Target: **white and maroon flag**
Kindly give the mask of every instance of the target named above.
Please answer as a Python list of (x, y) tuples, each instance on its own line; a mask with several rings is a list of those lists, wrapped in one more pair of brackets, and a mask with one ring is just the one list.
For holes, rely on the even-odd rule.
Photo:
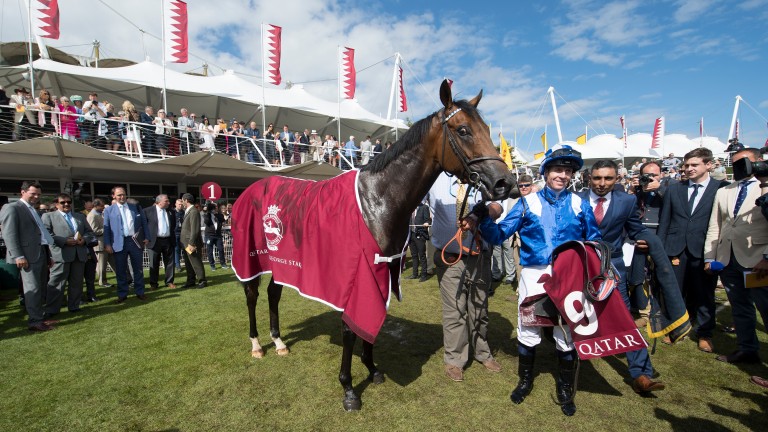
[(164, 5), (166, 21), (164, 30), (165, 34), (165, 58), (167, 62), (178, 63), (188, 63), (188, 21), (187, 6), (186, 2), (179, 0), (166, 0)]
[(356, 71), (354, 63), (354, 49), (345, 46), (341, 52), (340, 61), (340, 89), (341, 97), (348, 99), (354, 99), (356, 87)]
[(625, 149), (627, 148), (627, 131), (625, 123), (625, 118), (623, 114), (620, 118), (621, 128), (622, 128), (624, 145)]
[(737, 117), (735, 124), (735, 133), (734, 138), (736, 138), (738, 140), (740, 133), (740, 127), (739, 120)]
[(663, 147), (663, 143), (665, 130), (665, 120), (664, 116), (656, 119), (653, 132), (651, 144), (651, 149), (658, 149)]
[(700, 137), (703, 138), (704, 134), (704, 122), (703, 117), (701, 117), (700, 122)]
[(33, 26), (37, 35), (41, 37), (52, 39), (59, 39), (60, 33), (60, 29), (59, 22), (60, 18), (58, 4), (58, 0), (32, 0), (32, 14)]
[(281, 39), (282, 27), (264, 23), (262, 32), (263, 36), (263, 53), (264, 71), (266, 80), (274, 85), (279, 85), (282, 80), (280, 69), (281, 65)]
[(403, 80), (403, 71), (402, 66), (399, 66), (398, 81), (399, 93), (398, 91), (399, 102), (399, 106), (400, 112), (406, 112), (408, 108), (407, 105), (407, 100)]

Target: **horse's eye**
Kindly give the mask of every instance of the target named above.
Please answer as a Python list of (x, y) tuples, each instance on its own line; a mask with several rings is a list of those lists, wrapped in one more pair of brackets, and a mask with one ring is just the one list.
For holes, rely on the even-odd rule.
[(461, 126), (457, 129), (457, 133), (461, 136), (466, 136), (470, 134), (469, 128), (468, 128), (465, 126)]

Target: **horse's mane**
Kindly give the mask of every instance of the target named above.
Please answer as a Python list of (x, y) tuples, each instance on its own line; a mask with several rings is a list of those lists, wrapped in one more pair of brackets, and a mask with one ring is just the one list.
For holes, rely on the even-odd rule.
[[(367, 172), (376, 173), (380, 172), (390, 163), (415, 146), (422, 144), (422, 139), (431, 131), (433, 118), (437, 115), (438, 111), (414, 123), (402, 137), (392, 145), (390, 149), (379, 154), (369, 163), (360, 169)], [(458, 101), (454, 101), (454, 105), (462, 109), (462, 111), (471, 116), (475, 116), (479, 115), (477, 109), (465, 99)]]

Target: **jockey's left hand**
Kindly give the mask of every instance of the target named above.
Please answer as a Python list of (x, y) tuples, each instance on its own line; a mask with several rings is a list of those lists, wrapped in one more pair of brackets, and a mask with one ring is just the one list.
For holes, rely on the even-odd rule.
[(478, 219), (476, 215), (471, 213), (459, 222), (459, 227), (463, 232), (466, 231), (474, 230), (477, 224)]

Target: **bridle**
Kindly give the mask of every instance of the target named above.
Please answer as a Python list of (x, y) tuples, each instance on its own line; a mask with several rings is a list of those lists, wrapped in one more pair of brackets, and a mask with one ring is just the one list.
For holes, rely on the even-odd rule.
[[(443, 132), (443, 142), (441, 160), (441, 166), (445, 167), (446, 142), (450, 145), (451, 149), (461, 164), (463, 171), (462, 175), (467, 181), (468, 188), (461, 204), (461, 215), (465, 211), (468, 199), (472, 192), (473, 188), (479, 190), (481, 185), (480, 179), (480, 175), (477, 171), (473, 171), (470, 166), (477, 163), (488, 160), (497, 160), (504, 163), (500, 156), (484, 156), (471, 159), (466, 154), (458, 145), (453, 133), (450, 131), (447, 123), (453, 116), (462, 111), (462, 107), (457, 107), (454, 111), (444, 117), (441, 121)], [(457, 241), (460, 252), (456, 261), (450, 262), (446, 261), (445, 256), (445, 250), (448, 245), (445, 246), (442, 251), (442, 261), (450, 266), (456, 263), (460, 260), (464, 250), (461, 239), (461, 230), (459, 229), (454, 237), (451, 241)], [(473, 234), (478, 241), (477, 247), (479, 251), (483, 251), (479, 243), (480, 238), (477, 234), (477, 227), (476, 226)], [(467, 250), (466, 252), (473, 255), (480, 252)]]

